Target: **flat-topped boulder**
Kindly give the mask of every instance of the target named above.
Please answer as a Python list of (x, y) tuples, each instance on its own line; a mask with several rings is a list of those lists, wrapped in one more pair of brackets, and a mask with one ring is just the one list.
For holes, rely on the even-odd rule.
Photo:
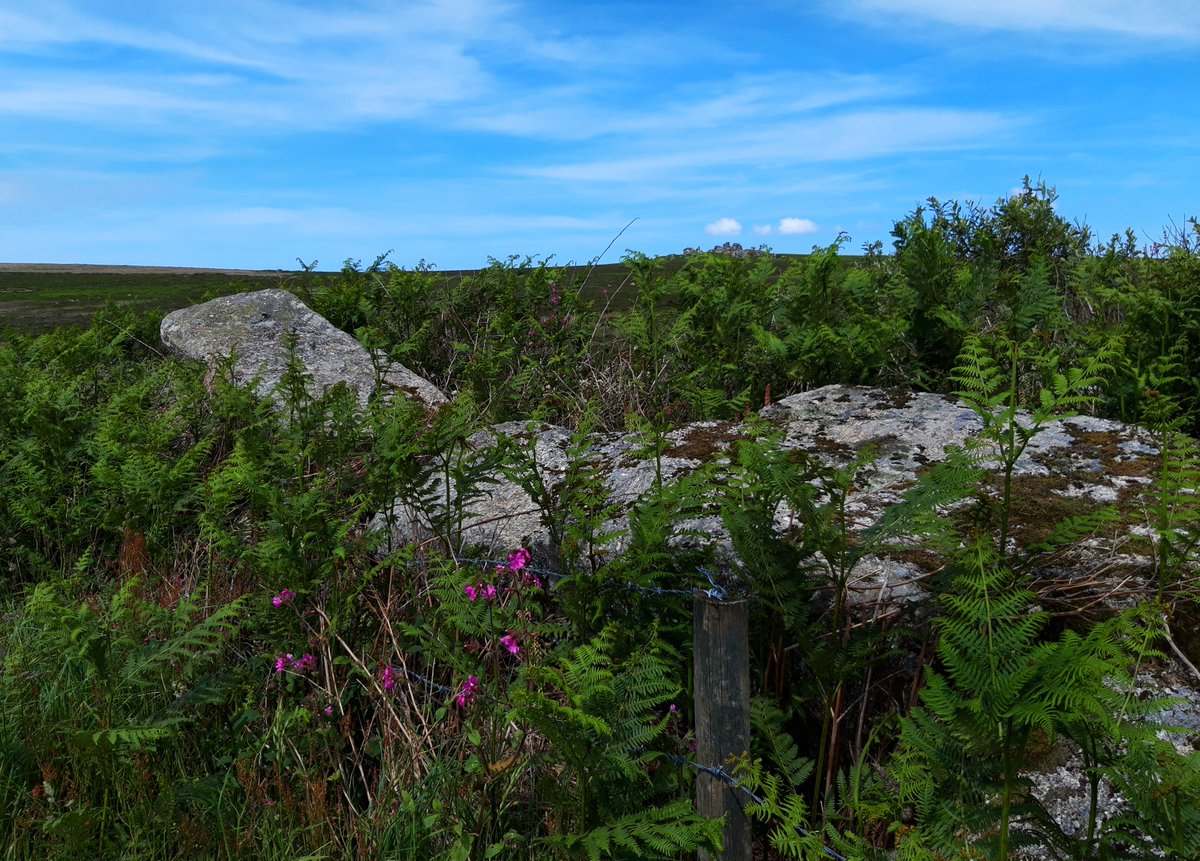
[[(762, 423), (699, 422), (667, 432), (657, 461), (645, 454), (646, 440), (635, 433), (597, 433), (590, 438), (582, 454), (601, 479), (605, 501), (615, 512), (602, 528), (614, 536), (603, 548), (603, 559), (620, 554), (629, 543), (629, 511), (661, 481), (668, 485), (712, 462), (722, 462), (735, 442), (749, 434), (774, 433), (779, 449), (806, 455), (835, 468), (855, 461), (868, 446), (874, 456), (859, 468), (846, 502), (847, 525), (857, 541), (954, 446), (964, 446), (983, 429), (978, 415), (951, 397), (929, 393), (834, 385), (791, 396), (761, 410)], [(1050, 422), (1042, 427), (1016, 463), (1010, 534), (1013, 552), (1020, 555), (1046, 541), (1057, 524), (1115, 505), (1119, 516), (1103, 530), (1039, 560), (1040, 593), (1051, 604), (1095, 597), (1110, 605), (1134, 597), (1150, 580), (1154, 563), (1147, 517), (1148, 497), (1158, 466), (1157, 449), (1146, 431), (1114, 421), (1081, 415)], [(453, 537), (457, 546), (500, 556), (518, 546), (528, 546), (544, 565), (556, 564), (546, 512), (509, 470), (496, 469), (476, 490)], [(868, 612), (928, 597), (923, 582), (935, 560), (916, 545), (891, 547), (864, 556), (850, 574), (851, 600)], [(477, 451), (507, 437), (533, 459), (546, 490), (561, 490), (569, 472), (571, 432), (559, 426), (517, 422), (481, 430), (469, 440)], [(375, 523), (390, 526), (395, 546), (437, 533), (432, 511), (448, 497), (440, 484), (429, 494), (429, 504), (404, 498)], [(718, 556), (731, 555), (729, 537), (714, 507), (707, 513), (695, 513), (677, 526), (680, 546), (706, 546)], [(795, 523), (795, 514), (781, 504), (775, 516), (780, 531)], [(980, 498), (999, 494), (999, 480), (977, 489)], [(994, 468), (983, 446), (981, 466)], [(718, 468), (710, 493), (724, 480)]]
[(294, 352), (311, 381), (311, 394), (318, 397), (339, 382), (351, 388), (360, 406), (364, 406), (379, 384), (387, 395), (402, 393), (432, 407), (446, 402), (446, 397), (437, 387), (400, 364), (383, 359), (378, 361), (349, 334), (342, 332), (291, 294), (278, 288), (227, 296), (169, 313), (162, 321), (160, 332), (163, 343), (178, 357), (203, 361), (213, 368), (233, 357), (231, 370), (235, 384), (244, 385), (254, 381), (258, 392), (265, 397), (273, 397), (289, 362), (289, 338), (294, 337)]

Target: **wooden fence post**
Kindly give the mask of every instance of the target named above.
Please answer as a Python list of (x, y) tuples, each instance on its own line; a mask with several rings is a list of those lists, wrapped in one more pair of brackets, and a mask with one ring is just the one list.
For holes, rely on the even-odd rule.
[[(702, 590), (693, 595), (694, 657), (694, 694), (697, 759), (700, 764), (715, 767), (725, 764), (729, 757), (748, 754), (750, 738), (750, 712), (748, 622), (747, 601), (717, 601)], [(699, 815), (711, 818), (725, 817), (723, 852), (719, 861), (752, 861), (751, 824), (741, 809), (744, 798), (732, 786), (707, 773), (697, 772), (696, 804)], [(701, 851), (699, 861), (718, 861), (710, 853)]]

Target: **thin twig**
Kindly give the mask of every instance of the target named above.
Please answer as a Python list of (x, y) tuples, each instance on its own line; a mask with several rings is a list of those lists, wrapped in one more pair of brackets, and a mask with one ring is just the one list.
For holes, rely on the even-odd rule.
[(1161, 617), (1163, 629), (1163, 635), (1167, 643), (1180, 661), (1200, 680), (1200, 671), (1179, 648), (1175, 642), (1172, 635), (1167, 618), (1164, 613)]

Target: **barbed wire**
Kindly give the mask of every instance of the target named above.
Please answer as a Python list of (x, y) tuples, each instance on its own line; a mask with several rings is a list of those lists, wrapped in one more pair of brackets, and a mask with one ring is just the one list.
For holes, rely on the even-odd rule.
[(424, 685), (433, 690), (449, 695), (456, 695), (458, 692), (451, 688), (435, 682), (409, 670), (401, 666), (392, 666), (389, 664), (385, 665), (394, 673), (402, 675), (406, 678)]
[[(721, 766), (708, 766), (670, 752), (663, 752), (664, 757), (676, 765), (692, 769), (697, 772), (707, 774), (721, 781), (756, 804), (764, 805), (766, 800), (757, 795)], [(610, 584), (614, 587), (626, 590), (658, 595), (691, 597), (697, 591), (702, 591), (715, 601), (728, 601), (725, 590), (715, 582), (711, 572), (703, 568), (698, 568), (710, 585), (710, 590), (687, 590), (640, 586), (636, 584)], [(459, 696), (461, 692), (426, 678), (403, 667), (392, 667), (388, 664), (391, 671), (409, 680), (421, 684), (434, 691), (450, 696)], [(459, 564), (504, 565), (504, 560), (473, 559), (455, 558)], [(834, 861), (847, 861), (847, 859), (822, 843), (822, 848), (826, 855)], [(556, 573), (528, 566), (518, 570), (546, 575)], [(796, 825), (796, 829), (802, 836), (809, 837), (814, 833)]]
[[(617, 583), (606, 581), (601, 584), (602, 588), (611, 589), (632, 593), (643, 594), (665, 597), (693, 597), (696, 591), (701, 591), (714, 601), (724, 602), (730, 600), (727, 591), (716, 582), (711, 571), (698, 565), (697, 570), (704, 575), (709, 585), (709, 589), (698, 589), (694, 587), (689, 589), (648, 586), (629, 582)], [(570, 575), (548, 569), (526, 565), (512, 573), (529, 572), (544, 577), (548, 585), (557, 583), (570, 579)], [(508, 561), (501, 559), (484, 559), (453, 556), (453, 560), (460, 565), (496, 566), (507, 570)]]
[[(715, 766), (707, 766), (675, 754), (667, 753), (665, 757), (678, 766), (690, 768), (698, 772), (707, 774), (725, 783), (732, 789), (736, 790), (744, 795), (753, 803), (761, 806), (766, 804), (766, 800), (755, 794), (735, 777), (725, 770), (722, 765)], [(822, 848), (826, 855), (836, 861), (847, 861), (847, 859), (831, 848), (822, 844)], [(800, 826), (796, 826), (796, 830), (804, 837), (814, 836), (814, 833)]]
[[(711, 766), (705, 765), (673, 753), (663, 752), (664, 757), (676, 765), (709, 775), (721, 781), (743, 795), (753, 803), (759, 805), (766, 805), (765, 799), (757, 795), (726, 770), (723, 765)], [(424, 685), (432, 690), (455, 697), (461, 693), (424, 677), (403, 667), (391, 667), (391, 671), (408, 679)], [(847, 861), (847, 859), (829, 847), (822, 844), (822, 848), (827, 856), (835, 861)], [(796, 825), (796, 829), (802, 836), (809, 837), (814, 833)]]

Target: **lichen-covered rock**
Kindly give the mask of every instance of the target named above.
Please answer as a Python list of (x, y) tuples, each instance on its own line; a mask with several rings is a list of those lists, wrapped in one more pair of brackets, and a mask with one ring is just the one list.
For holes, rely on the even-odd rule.
[[(628, 545), (629, 509), (660, 480), (668, 483), (694, 471), (738, 435), (735, 425), (704, 421), (683, 427), (667, 434), (667, 447), (658, 462), (634, 455), (642, 443), (635, 434), (599, 433), (593, 436), (584, 455), (600, 472), (608, 503), (616, 507), (616, 514), (601, 529), (615, 538), (604, 546), (605, 558), (621, 553)], [(479, 548), (484, 552), (499, 556), (521, 545), (531, 549), (536, 564), (553, 566), (557, 561), (543, 510), (519, 481), (498, 470), (476, 489), (477, 495), (463, 505), (466, 515), (456, 537), (459, 546)], [(476, 450), (495, 446), (503, 437), (526, 452), (527, 470), (536, 469), (546, 489), (553, 494), (568, 476), (571, 433), (563, 427), (542, 423), (508, 422), (477, 432), (467, 442)], [(409, 499), (398, 499), (389, 511), (374, 518), (375, 529), (390, 525), (392, 545), (396, 547), (435, 533), (432, 511), (445, 508), (446, 486), (439, 479), (428, 493), (426, 506)], [(705, 525), (712, 542), (719, 545), (725, 536), (716, 518)], [(688, 532), (693, 524), (682, 524), (680, 532)], [(448, 494), (453, 506), (454, 493)]]
[[(1089, 595), (1079, 584), (1095, 578), (1093, 593), (1102, 594), (1108, 584), (1153, 566), (1145, 539), (1145, 494), (1156, 468), (1156, 449), (1146, 432), (1117, 422), (1080, 415), (1044, 425), (1016, 464), (1011, 531), (1015, 550), (1044, 541), (1059, 521), (1115, 504), (1123, 515), (1110, 534), (1089, 538), (1046, 564), (1043, 595), (1052, 603), (1056, 594)], [(812, 455), (835, 467), (850, 463), (869, 445), (875, 459), (861, 469), (847, 502), (851, 530), (859, 534), (873, 525), (933, 464), (944, 459), (949, 446), (962, 446), (983, 428), (976, 414), (947, 396), (862, 387), (830, 386), (785, 398), (760, 412), (780, 435), (780, 448)], [(642, 454), (646, 443), (635, 434), (606, 433), (593, 436), (585, 455), (602, 477), (608, 503), (616, 506), (616, 514), (604, 527), (616, 535), (605, 547), (605, 555), (619, 554), (628, 543), (628, 511), (660, 478), (667, 484), (720, 457), (748, 429), (744, 424), (705, 422), (679, 427), (667, 436), (659, 463)], [(519, 483), (497, 471), (469, 505), (457, 538), (461, 547), (474, 546), (498, 555), (524, 543), (547, 565), (554, 560), (544, 513)], [(851, 603), (870, 613), (923, 598), (928, 562), (915, 548), (865, 556), (850, 575)], [(550, 489), (565, 480), (570, 432), (560, 427), (511, 423), (477, 433), (469, 442), (477, 449), (493, 445), (502, 434), (533, 450), (543, 480)], [(719, 553), (729, 553), (728, 538), (718, 517), (712, 516), (681, 525), (679, 542), (704, 542)], [(389, 518), (398, 544), (429, 533), (433, 526), (410, 501), (398, 507), (410, 515)], [(795, 517), (783, 508), (776, 513), (780, 529)], [(432, 496), (444, 500), (445, 488), (436, 488)], [(1106, 579), (1099, 572), (1121, 575)]]
[(233, 356), (232, 375), (239, 386), (257, 380), (257, 391), (264, 396), (274, 396), (288, 363), (287, 336), (295, 335), (295, 354), (312, 380), (312, 394), (317, 397), (339, 382), (351, 387), (360, 405), (365, 405), (379, 382), (388, 393), (401, 392), (431, 407), (446, 402), (446, 396), (433, 385), (400, 364), (384, 361), (377, 366), (369, 352), (348, 334), (339, 330), (291, 294), (277, 288), (223, 297), (169, 313), (162, 322), (160, 332), (163, 343), (177, 356), (204, 361), (213, 367)]

